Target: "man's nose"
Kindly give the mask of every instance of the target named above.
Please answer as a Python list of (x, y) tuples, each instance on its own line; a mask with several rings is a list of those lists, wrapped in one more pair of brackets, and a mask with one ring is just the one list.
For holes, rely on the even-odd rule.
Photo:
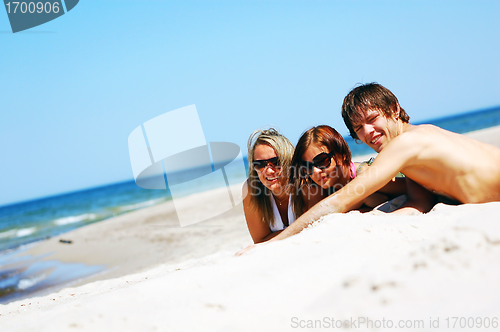
[(373, 125), (369, 124), (364, 124), (361, 128), (361, 136), (366, 137), (372, 133), (373, 131)]

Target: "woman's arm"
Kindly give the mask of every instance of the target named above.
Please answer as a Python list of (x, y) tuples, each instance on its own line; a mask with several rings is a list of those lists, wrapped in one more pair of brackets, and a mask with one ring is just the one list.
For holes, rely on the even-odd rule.
[(400, 137), (396, 137), (381, 151), (371, 166), (366, 168), (363, 172), (341, 189), (321, 201), (301, 216), (292, 224), (271, 241), (281, 240), (299, 233), (313, 222), (330, 213), (343, 213), (359, 207), (367, 197), (382, 188), (392, 180), (398, 173), (401, 170), (418, 155), (418, 147), (409, 147), (405, 144), (402, 144)]
[(252, 206), (251, 200), (251, 196), (248, 190), (248, 184), (246, 181), (243, 187), (242, 194), (244, 198), (243, 201), (244, 214), (249, 232), (254, 242), (255, 243), (259, 243), (264, 242), (272, 238), (280, 233), (281, 231), (276, 232), (272, 232), (268, 226), (263, 222), (259, 210)]

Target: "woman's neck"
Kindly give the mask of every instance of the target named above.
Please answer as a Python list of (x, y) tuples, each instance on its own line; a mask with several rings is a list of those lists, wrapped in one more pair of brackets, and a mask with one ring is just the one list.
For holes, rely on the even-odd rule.
[(289, 200), (288, 199), (289, 195), (286, 192), (280, 193), (280, 195), (276, 195), (274, 192), (273, 194), (275, 201), (280, 205), (281, 205)]

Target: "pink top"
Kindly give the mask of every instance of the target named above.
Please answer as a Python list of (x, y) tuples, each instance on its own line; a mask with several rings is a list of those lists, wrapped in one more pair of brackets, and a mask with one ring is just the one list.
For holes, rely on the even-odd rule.
[(353, 162), (351, 160), (350, 167), (350, 178), (353, 179), (356, 177), (356, 168)]

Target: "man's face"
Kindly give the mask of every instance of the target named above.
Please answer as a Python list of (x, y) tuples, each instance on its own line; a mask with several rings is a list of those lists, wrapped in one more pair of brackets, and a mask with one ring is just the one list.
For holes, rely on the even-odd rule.
[(392, 139), (398, 135), (397, 128), (397, 120), (393, 117), (387, 118), (383, 112), (376, 109), (368, 109), (364, 114), (364, 116), (361, 121), (357, 123), (353, 123), (353, 128), (360, 140), (377, 152), (380, 152)]

